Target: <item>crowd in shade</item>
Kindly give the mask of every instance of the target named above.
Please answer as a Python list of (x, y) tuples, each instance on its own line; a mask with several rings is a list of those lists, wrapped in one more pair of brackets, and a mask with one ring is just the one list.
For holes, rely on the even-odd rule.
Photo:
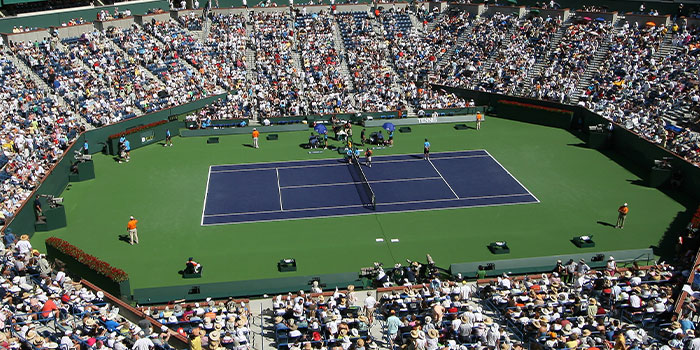
[(0, 110), (0, 141), (2, 149), (0, 156), (0, 203), (0, 222), (4, 223), (12, 218), (42, 180), (53, 164), (60, 160), (71, 141), (75, 138), (82, 126), (82, 121), (72, 110), (61, 105), (52, 93), (38, 86), (29, 76), (21, 71), (8, 57), (8, 53), (3, 53), (0, 57)]
[(77, 279), (72, 279), (64, 268), (50, 263), (46, 256), (32, 246), (27, 235), (15, 236), (10, 229), (4, 231), (0, 246), (4, 268), (0, 283), (3, 297), (2, 310), (0, 314), (0, 347), (7, 349), (104, 349), (124, 350), (134, 348), (141, 349), (168, 350), (173, 349), (167, 343), (172, 332), (165, 328), (154, 328), (149, 320), (144, 319), (136, 323), (129, 321), (119, 314), (119, 307), (109, 300), (103, 291), (89, 289)]

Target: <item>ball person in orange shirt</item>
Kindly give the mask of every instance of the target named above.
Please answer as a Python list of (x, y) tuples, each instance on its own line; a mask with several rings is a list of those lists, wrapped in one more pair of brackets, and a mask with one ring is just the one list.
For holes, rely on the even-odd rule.
[(129, 234), (130, 242), (131, 245), (140, 243), (139, 242), (137, 230), (137, 226), (138, 220), (137, 220), (132, 216), (131, 215), (130, 219), (127, 224), (127, 230)]
[(259, 148), (258, 142), (259, 134), (259, 130), (258, 132), (256, 128), (254, 128), (252, 133), (253, 143), (253, 147), (255, 148)]
[(626, 216), (629, 212), (628, 203), (624, 203), (623, 205), (618, 208), (618, 218), (616, 226), (616, 228), (623, 228)]
[(482, 119), (483, 121), (483, 117), (481, 113), (482, 112), (477, 111), (476, 118), (476, 129), (479, 130), (480, 130)]

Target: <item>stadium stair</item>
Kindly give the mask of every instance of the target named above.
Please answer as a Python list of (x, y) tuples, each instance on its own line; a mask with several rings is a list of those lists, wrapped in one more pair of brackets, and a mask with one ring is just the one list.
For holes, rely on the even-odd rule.
[(355, 91), (355, 87), (351, 78), (349, 68), (347, 64), (346, 56), (346, 52), (341, 35), (339, 25), (336, 20), (333, 26), (333, 34), (334, 46), (338, 52), (338, 56), (341, 60), (339, 71), (341, 74), (346, 85), (351, 91)]
[[(465, 28), (459, 36), (455, 45), (450, 48), (445, 54), (441, 56), (436, 66), (435, 71), (438, 72), (442, 71), (445, 66), (451, 61), (456, 49), (464, 47), (464, 44), (466, 40), (466, 35), (473, 29), (471, 24)], [(434, 27), (438, 20), (435, 20), (431, 25)]]
[(424, 32), (422, 22), (417, 18), (413, 12), (409, 12), (409, 16), (413, 28), (417, 29), (418, 32)]
[(599, 48), (597, 49), (593, 59), (582, 75), (575, 88), (572, 94), (570, 94), (570, 100), (569, 104), (573, 105), (577, 105), (581, 98), (582, 93), (590, 84), (595, 74), (599, 69), (601, 64), (607, 56), (608, 50), (612, 42), (611, 38), (615, 35), (619, 28), (615, 26), (616, 30), (611, 35), (604, 39)]
[(565, 32), (569, 25), (565, 24), (560, 27), (551, 40), (547, 50), (544, 54), (537, 58), (536, 62), (533, 68), (528, 73), (527, 77), (523, 86), (520, 91), (516, 91), (516, 94), (523, 96), (528, 96), (530, 93), (533, 86), (532, 82), (533, 82), (536, 77), (540, 76), (543, 70), (550, 62), (547, 58), (550, 57), (552, 50), (557, 47), (561, 41)]
[(37, 86), (46, 91), (51, 93), (52, 96), (55, 97), (59, 105), (63, 107), (68, 109), (72, 109), (68, 103), (61, 96), (57, 94), (53, 94), (53, 88), (48, 86), (44, 80), (40, 77), (29, 67), (20, 59), (14, 55), (5, 55), (4, 57), (10, 61), (23, 73), (30, 78)]
[(435, 19), (428, 23), (427, 27), (425, 31), (426, 33), (430, 33), (438, 23), (444, 23), (447, 12), (443, 10)]
[[(130, 55), (129, 55), (118, 45), (111, 40), (108, 40), (109, 45), (111, 45), (111, 48), (116, 52), (118, 52), (122, 59), (128, 59)], [(161, 82), (161, 79), (156, 76), (142, 65), (138, 64), (138, 60), (136, 62), (139, 66), (141, 68), (140, 71), (147, 76), (155, 81), (160, 82)]]
[[(252, 81), (256, 75), (253, 68), (256, 64), (256, 54), (255, 49), (251, 47), (250, 43), (249, 41), (247, 46), (246, 44), (246, 54), (247, 80)], [(248, 18), (245, 25), (246, 33), (253, 33), (253, 27)], [(246, 16), (247, 18), (247, 13)]]

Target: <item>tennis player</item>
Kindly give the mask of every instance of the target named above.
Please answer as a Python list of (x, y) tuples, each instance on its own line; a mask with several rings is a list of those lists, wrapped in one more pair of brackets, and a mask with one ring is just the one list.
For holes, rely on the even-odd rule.
[(430, 144), (430, 143), (426, 137), (424, 144), (424, 160), (429, 160)]
[(365, 152), (366, 162), (366, 166), (371, 168), (372, 156), (373, 153), (371, 149), (368, 148)]
[(165, 143), (163, 145), (164, 147), (168, 146), (172, 146), (173, 145), (172, 142), (171, 133), (169, 129), (167, 129), (166, 132), (166, 136)]

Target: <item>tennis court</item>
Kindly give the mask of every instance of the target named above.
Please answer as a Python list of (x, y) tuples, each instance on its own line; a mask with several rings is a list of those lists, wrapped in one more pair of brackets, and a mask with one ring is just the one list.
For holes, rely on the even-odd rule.
[(201, 225), (212, 225), (339, 216), (485, 206), (506, 205), (539, 202), (537, 198), (531, 193), (485, 150), (433, 153), (430, 161), (426, 161), (419, 155), (374, 156), (372, 166), (349, 164), (342, 159), (330, 159), (210, 166)]

